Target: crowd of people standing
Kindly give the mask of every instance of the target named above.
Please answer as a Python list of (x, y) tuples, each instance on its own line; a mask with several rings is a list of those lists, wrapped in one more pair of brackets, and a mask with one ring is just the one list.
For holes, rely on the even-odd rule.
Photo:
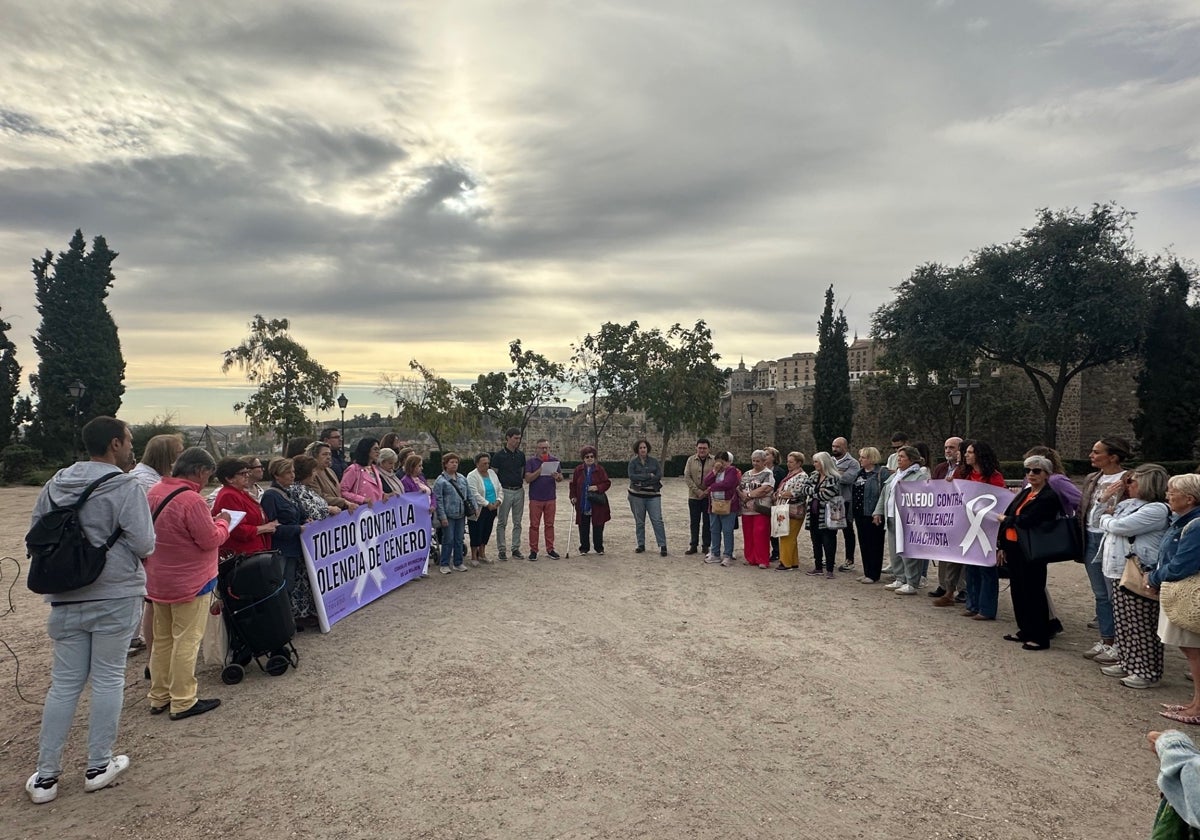
[[(96, 418), (83, 429), (91, 460), (60, 471), (39, 496), (34, 519), (96, 477), (117, 470), (131, 474), (97, 492), (84, 525), (100, 537), (114, 523), (122, 529), (110, 563), (96, 583), (50, 599), (56, 660), (44, 718), (38, 768), (25, 787), (34, 803), (55, 798), (63, 748), (78, 696), (87, 681), (93, 685), (93, 709), (85, 790), (104, 788), (128, 767), (128, 757), (111, 753), (121, 704), (110, 687), (129, 650), (149, 646), (149, 713), (181, 720), (216, 709), (221, 700), (198, 698), (195, 666), (221, 553), (276, 551), (282, 556), (294, 615), (301, 627), (315, 625), (315, 609), (302, 558), (300, 535), (307, 524), (406, 492), (429, 496), (430, 528), (438, 535), (437, 561), (443, 574), (494, 562), (487, 549), (497, 535), (496, 559), (558, 559), (555, 526), (558, 484), (567, 481), (579, 556), (605, 554), (605, 528), (612, 518), (611, 481), (593, 446), (585, 446), (568, 478), (545, 438), (527, 458), (519, 429), (509, 429), (502, 449), (474, 456), (474, 469), (462, 476), (458, 453), (444, 453), (436, 479), (424, 477), (422, 457), (395, 439), (359, 439), (348, 462), (334, 428), (265, 464), (255, 457), (213, 459), (203, 448), (185, 449), (176, 435), (154, 438), (135, 468), (128, 426), (112, 418)], [(1008, 578), (1016, 630), (1002, 636), (1029, 651), (1045, 651), (1062, 628), (1047, 587), (1047, 568), (1029, 534), (1056, 520), (1068, 520), (1079, 528), (1082, 563), (1094, 598), (1097, 642), (1083, 654), (1130, 689), (1149, 689), (1164, 677), (1164, 645), (1182, 649), (1194, 687), (1187, 703), (1163, 704), (1161, 715), (1177, 723), (1200, 726), (1200, 635), (1170, 620), (1156, 601), (1161, 585), (1200, 575), (1200, 474), (1171, 476), (1158, 464), (1126, 469), (1131, 447), (1113, 436), (1097, 441), (1089, 454), (1094, 471), (1079, 488), (1067, 477), (1057, 453), (1042, 446), (1026, 452), (1016, 495), (998, 517), (996, 566), (939, 562), (933, 607), (958, 607), (961, 615), (976, 621), (997, 621), (1001, 575)], [(929, 449), (897, 433), (887, 460), (871, 445), (852, 455), (844, 437), (806, 461), (805, 454), (764, 448), (751, 452), (749, 470), (739, 471), (733, 455), (701, 439), (683, 467), (688, 507), (688, 554), (724, 568), (737, 563), (735, 532), (740, 530), (742, 563), (786, 573), (799, 570), (801, 530), (807, 531), (814, 564), (807, 575), (832, 581), (840, 570), (864, 585), (892, 578), (883, 588), (907, 597), (927, 588), (930, 561), (897, 549), (897, 492), (906, 481), (958, 479), (1005, 487), (995, 452), (984, 440), (948, 439), (938, 464), (930, 464)], [(646, 518), (661, 556), (669, 556), (662, 504), (663, 468), (643, 438), (635, 443), (628, 466), (627, 502), (634, 525), (635, 555), (647, 550)], [(786, 510), (786, 527), (772, 532), (771, 516)], [(527, 540), (521, 543), (526, 494), (530, 513)], [(839, 530), (843, 535), (843, 563), (837, 564)], [(203, 496), (212, 478), (221, 486)]]

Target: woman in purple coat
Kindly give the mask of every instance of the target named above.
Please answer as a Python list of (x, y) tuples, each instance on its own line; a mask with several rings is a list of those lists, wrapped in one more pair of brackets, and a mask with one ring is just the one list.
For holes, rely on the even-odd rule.
[(709, 514), (713, 542), (710, 553), (704, 558), (705, 562), (729, 567), (733, 564), (734, 540), (733, 534), (740, 507), (737, 497), (737, 489), (741, 479), (741, 473), (733, 464), (733, 455), (728, 452), (721, 452), (714, 455), (714, 469), (702, 478), (702, 485), (709, 502)]

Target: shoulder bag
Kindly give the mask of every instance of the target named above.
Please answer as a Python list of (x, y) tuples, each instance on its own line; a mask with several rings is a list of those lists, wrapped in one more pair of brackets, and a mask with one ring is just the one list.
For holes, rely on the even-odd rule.
[(1060, 515), (1053, 520), (1030, 527), (1017, 527), (1018, 544), (1024, 554), (1030, 561), (1047, 563), (1071, 560), (1081, 561), (1083, 553), (1082, 538), (1078, 521), (1074, 518)]
[(1147, 573), (1142, 565), (1139, 557), (1135, 554), (1131, 554), (1126, 559), (1124, 570), (1119, 580), (1118, 585), (1130, 594), (1144, 599), (1156, 601), (1160, 601), (1160, 592), (1152, 589), (1147, 589)]

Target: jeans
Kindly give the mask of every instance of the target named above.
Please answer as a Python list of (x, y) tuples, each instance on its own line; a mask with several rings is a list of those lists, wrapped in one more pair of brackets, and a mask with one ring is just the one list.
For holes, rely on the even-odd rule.
[(511, 512), (512, 518), (512, 529), (509, 544), (513, 551), (519, 550), (522, 527), (521, 523), (524, 507), (525, 493), (523, 489), (502, 489), (503, 498), (497, 512), (498, 520), (497, 528), (498, 534), (497, 542), (500, 554), (504, 557), (506, 530)]
[(711, 553), (714, 557), (721, 556), (731, 559), (734, 555), (734, 532), (737, 515), (732, 513), (721, 515), (709, 513), (709, 519), (712, 538)]
[(690, 548), (696, 548), (701, 545), (706, 552), (710, 549), (712, 541), (711, 519), (707, 511), (708, 505), (708, 499), (692, 499), (688, 498), (690, 534)]
[(637, 546), (641, 548), (645, 548), (645, 520), (648, 513), (651, 522), (658, 548), (666, 548), (666, 542), (665, 529), (662, 516), (661, 496), (641, 496), (630, 493), (628, 496), (635, 523), (635, 534)]
[(966, 594), (966, 609), (975, 612), (988, 618), (995, 618), (997, 614), (999, 585), (999, 573), (996, 567), (986, 567), (967, 564), (965, 568)]
[(447, 519), (448, 524), (440, 529), (441, 550), (440, 565), (444, 567), (449, 566), (453, 556), (453, 565), (460, 567), (463, 563), (463, 543), (465, 527), (465, 517)]
[(39, 745), (38, 777), (57, 778), (62, 772), (62, 755), (80, 695), (86, 683), (91, 685), (87, 768), (105, 767), (111, 759), (124, 699), (125, 670), (129, 641), (141, 622), (143, 598), (139, 596), (60, 605), (51, 608), (47, 628), (54, 645), (51, 685), (45, 699)]
[(148, 697), (152, 706), (159, 707), (169, 704), (171, 713), (180, 713), (194, 706), (197, 701), (196, 661), (207, 624), (212, 595), (206, 594), (190, 601), (182, 603), (156, 603), (154, 610), (154, 642), (150, 658), (151, 686)]
[(1101, 639), (1110, 640), (1115, 638), (1115, 621), (1113, 615), (1111, 599), (1111, 582), (1105, 577), (1097, 555), (1102, 534), (1087, 531), (1084, 555), (1084, 565), (1095, 600), (1097, 620)]

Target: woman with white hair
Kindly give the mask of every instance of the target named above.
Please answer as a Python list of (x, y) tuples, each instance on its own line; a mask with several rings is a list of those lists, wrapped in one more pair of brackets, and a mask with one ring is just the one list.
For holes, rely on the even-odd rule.
[(914, 446), (904, 444), (896, 452), (896, 471), (887, 477), (875, 508), (873, 519), (876, 524), (886, 523), (886, 539), (890, 560), (890, 571), (895, 579), (884, 588), (903, 595), (915, 595), (920, 585), (923, 563), (920, 558), (907, 558), (896, 548), (898, 514), (895, 499), (895, 492), (899, 482), (928, 480), (931, 474), (922, 464), (920, 451)]
[(1032, 541), (1037, 539), (1036, 527), (1052, 521), (1062, 513), (1062, 506), (1056, 493), (1049, 486), (1048, 481), (1053, 469), (1052, 463), (1045, 456), (1030, 456), (1023, 461), (1027, 484), (1012, 501), (1004, 513), (997, 516), (1000, 522), (996, 562), (1009, 568), (1010, 592), (1019, 632), (1003, 636), (1006, 640), (1020, 642), (1025, 651), (1041, 651), (1049, 648), (1051, 635), (1049, 609), (1046, 597), (1047, 563), (1026, 555), (1020, 544), (1019, 532), (1025, 530)]
[[(1156, 590), (1164, 583), (1182, 581), (1200, 573), (1200, 528), (1194, 524), (1200, 517), (1200, 475), (1194, 473), (1170, 477), (1168, 482), (1166, 500), (1174, 516), (1161, 545), (1158, 567), (1147, 576), (1147, 590)], [(1200, 635), (1176, 625), (1160, 610), (1158, 634), (1164, 644), (1178, 646), (1187, 659), (1193, 685), (1193, 695), (1189, 703), (1180, 705), (1167, 705), (1161, 714), (1169, 719), (1190, 725), (1200, 725)]]
[(769, 505), (769, 498), (773, 491), (775, 481), (773, 471), (767, 464), (767, 453), (760, 448), (752, 452), (752, 468), (743, 473), (738, 488), (738, 495), (741, 505), (741, 523), (743, 534), (744, 554), (746, 564), (768, 569), (770, 565), (770, 516), (762, 513), (756, 507), (757, 503), (764, 502)]
[(807, 572), (806, 576), (822, 576), (832, 580), (835, 576), (834, 569), (838, 530), (846, 527), (847, 521), (846, 512), (841, 493), (841, 475), (831, 454), (827, 452), (818, 452), (813, 457), (814, 473), (810, 476), (806, 488), (807, 510), (804, 527), (809, 530), (814, 558), (814, 569)]

